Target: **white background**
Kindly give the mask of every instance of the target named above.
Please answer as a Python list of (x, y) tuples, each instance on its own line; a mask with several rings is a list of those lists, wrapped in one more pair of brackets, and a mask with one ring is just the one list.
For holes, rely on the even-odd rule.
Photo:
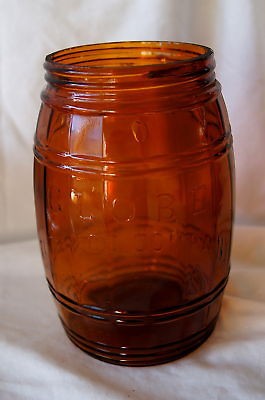
[(46, 53), (74, 45), (97, 42), (129, 40), (162, 40), (194, 42), (210, 46), (214, 49), (217, 63), (217, 78), (221, 81), (233, 131), (236, 160), (236, 223), (265, 224), (265, 158), (264, 154), (265, 134), (265, 1), (260, 0), (71, 0), (1, 0), (1, 47), (0, 120), (1, 124), (0, 137), (0, 242), (35, 237), (35, 225), (32, 186), (32, 143), (40, 103), (39, 95), (44, 83), (44, 71), (42, 66)]
[[(0, 0), (1, 55), (0, 60), (0, 299), (0, 400), (193, 400), (265, 400), (265, 290), (265, 153), (265, 0)], [(47, 53), (77, 44), (124, 40), (162, 40), (196, 42), (214, 48), (217, 64), (217, 77), (221, 82), (230, 117), (234, 138), (236, 162), (236, 222), (232, 255), (232, 269), (220, 316), (214, 333), (199, 349), (183, 359), (164, 365), (147, 368), (127, 368), (105, 364), (88, 356), (71, 344), (64, 334), (47, 289), (36, 236), (32, 184), (32, 153), (33, 137), (40, 103), (39, 95), (44, 83), (42, 64)]]

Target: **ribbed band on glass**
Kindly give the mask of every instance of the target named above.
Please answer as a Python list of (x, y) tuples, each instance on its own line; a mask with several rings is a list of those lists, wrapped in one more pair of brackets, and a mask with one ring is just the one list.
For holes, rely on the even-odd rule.
[(123, 42), (94, 45), (80, 46), (59, 51), (47, 56), (44, 66), (46, 70), (45, 79), (49, 84), (42, 94), (42, 100), (58, 108), (69, 109), (78, 109), (85, 112), (90, 111), (112, 112), (123, 111), (129, 112), (132, 107), (153, 111), (166, 108), (189, 107), (216, 97), (220, 92), (220, 84), (216, 81), (214, 72), (215, 64), (213, 51), (206, 47), (193, 44), (165, 42)]

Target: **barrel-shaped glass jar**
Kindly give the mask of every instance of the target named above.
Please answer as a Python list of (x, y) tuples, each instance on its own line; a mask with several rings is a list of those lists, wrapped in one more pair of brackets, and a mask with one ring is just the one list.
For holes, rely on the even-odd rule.
[(69, 338), (78, 346), (93, 356), (108, 362), (134, 366), (158, 364), (183, 356), (201, 344), (213, 330), (219, 313), (224, 289), (228, 280), (233, 212), (233, 160), (231, 131), (219, 83), (215, 80), (213, 51), (206, 47), (193, 44), (165, 42), (122, 42), (83, 46), (62, 50), (47, 56), (45, 64), (47, 85), (42, 94), (42, 103), (36, 130), (34, 151), (35, 155), (34, 169), (35, 197), (38, 232), (48, 284), (57, 306), (62, 323)]

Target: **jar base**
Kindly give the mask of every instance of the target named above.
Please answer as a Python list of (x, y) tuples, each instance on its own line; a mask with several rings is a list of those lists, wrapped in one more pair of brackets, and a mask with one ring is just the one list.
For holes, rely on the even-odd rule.
[[(227, 277), (210, 292), (188, 303), (166, 310), (150, 313), (110, 311), (78, 303), (56, 291), (48, 281), (50, 289), (55, 299), (61, 321), (70, 340), (87, 353), (103, 361), (115, 364), (131, 366), (143, 366), (161, 364), (181, 357), (194, 350), (207, 339), (213, 330), (220, 311), (224, 289), (227, 282)], [(122, 299), (130, 298), (135, 302), (133, 296), (127, 296), (117, 289), (115, 293), (121, 294), (119, 298), (121, 304), (123, 305)], [(126, 305), (128, 309), (132, 304), (127, 301)], [(166, 286), (174, 291), (175, 286)], [(141, 290), (135, 290), (136, 293), (141, 293)], [(142, 293), (140, 299), (145, 300)], [(167, 296), (170, 298), (170, 289)]]
[(104, 362), (123, 366), (136, 367), (140, 367), (156, 365), (167, 363), (183, 357), (195, 350), (207, 340), (215, 328), (218, 317), (218, 314), (206, 328), (182, 340), (168, 344), (144, 349), (142, 348), (138, 348), (125, 349), (121, 347), (111, 347), (101, 343), (87, 341), (85, 338), (77, 334), (67, 327), (61, 318), (60, 318), (65, 331), (69, 339), (79, 348), (92, 357)]

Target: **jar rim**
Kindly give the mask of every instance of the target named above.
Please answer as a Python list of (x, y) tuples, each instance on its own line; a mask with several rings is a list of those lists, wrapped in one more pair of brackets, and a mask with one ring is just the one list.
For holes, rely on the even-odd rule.
[(105, 113), (114, 113), (121, 109), (125, 112), (129, 112), (133, 105), (133, 110), (147, 109), (151, 110), (191, 106), (213, 98), (221, 91), (215, 79), (215, 63), (213, 50), (206, 46), (183, 42), (155, 41), (144, 42), (138, 41), (128, 41), (126, 42), (113, 42), (78, 46), (68, 48), (49, 54), (43, 66), (46, 70), (45, 79), (48, 85), (42, 93), (42, 100), (48, 104), (54, 104), (58, 107), (79, 110), (83, 112), (100, 110)]
[[(195, 43), (167, 41), (120, 41), (116, 42), (105, 42), (93, 44), (89, 44), (70, 47), (50, 53), (46, 56), (44, 66), (46, 70), (59, 70), (69, 72), (93, 73), (93, 71), (99, 73), (107, 73), (108, 71), (137, 70), (144, 68), (170, 67), (202, 61), (207, 59), (213, 55), (213, 50), (209, 47)], [(119, 57), (119, 55), (125, 55), (129, 56), (132, 51), (134, 52), (134, 57)], [(99, 58), (105, 55), (108, 58)]]

